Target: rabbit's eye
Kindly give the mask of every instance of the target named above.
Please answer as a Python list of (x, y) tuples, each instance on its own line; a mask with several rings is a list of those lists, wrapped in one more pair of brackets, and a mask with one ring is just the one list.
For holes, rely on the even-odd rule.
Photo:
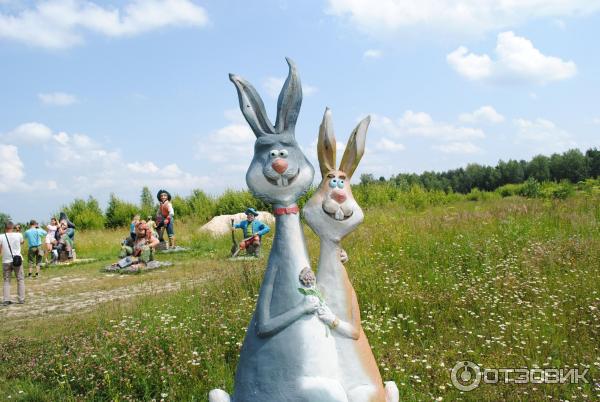
[(336, 188), (334, 187), (338, 186), (338, 180), (334, 178), (329, 181), (329, 186), (332, 188)]
[(286, 158), (288, 155), (288, 151), (286, 150), (280, 150), (278, 155), (281, 157)]
[(339, 180), (337, 184), (337, 187), (341, 189), (344, 188), (344, 180)]
[(278, 156), (279, 152), (278, 150), (271, 150), (270, 152), (270, 156), (273, 157), (274, 157)]

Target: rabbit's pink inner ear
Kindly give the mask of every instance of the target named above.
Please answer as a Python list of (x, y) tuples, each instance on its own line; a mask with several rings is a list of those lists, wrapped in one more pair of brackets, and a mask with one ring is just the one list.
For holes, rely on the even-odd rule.
[(334, 134), (330, 108), (326, 108), (321, 125), (320, 126), (317, 151), (318, 151), (318, 158), (322, 176), (324, 179), (329, 171), (335, 170), (336, 156), (336, 142)]
[(360, 122), (353, 131), (348, 141), (339, 169), (348, 175), (348, 180), (350, 179), (357, 167), (365, 151), (366, 134), (370, 121), (370, 116), (368, 116)]

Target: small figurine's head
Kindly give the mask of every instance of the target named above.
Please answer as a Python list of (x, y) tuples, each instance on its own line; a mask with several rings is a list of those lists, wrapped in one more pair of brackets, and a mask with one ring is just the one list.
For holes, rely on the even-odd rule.
[(136, 239), (140, 239), (145, 238), (149, 239), (151, 237), (152, 233), (149, 228), (147, 224), (144, 220), (142, 220), (137, 223), (135, 227)]
[(364, 152), (366, 133), (371, 117), (364, 118), (353, 131), (348, 141), (340, 166), (336, 170), (336, 142), (333, 130), (330, 111), (327, 107), (320, 128), (318, 143), (318, 156), (322, 180), (317, 190), (304, 206), (303, 213), (309, 226), (321, 237), (327, 238), (335, 241), (339, 241), (358, 226), (363, 220), (364, 216), (361, 209), (353, 197), (350, 185), (350, 180)]
[(307, 191), (313, 179), (314, 169), (302, 152), (296, 140), (294, 131), (302, 100), (302, 93), (300, 81), (294, 64), (290, 59), (286, 59), (289, 66), (289, 74), (280, 94), (277, 107), (277, 119), (275, 125), (271, 123), (266, 113), (262, 99), (252, 85), (241, 77), (230, 74), (230, 80), (235, 84), (238, 94), (241, 111), (256, 136), (254, 151), (254, 156), (246, 175), (246, 180), (250, 190), (256, 196), (266, 202), (273, 204), (289, 205), (293, 203), (303, 194)]
[(157, 198), (160, 203), (163, 203), (168, 200), (169, 202), (171, 199), (171, 194), (167, 191), (163, 189), (160, 189), (157, 194)]
[(246, 209), (245, 213), (248, 221), (251, 222), (258, 216), (258, 212), (253, 208), (251, 207)]

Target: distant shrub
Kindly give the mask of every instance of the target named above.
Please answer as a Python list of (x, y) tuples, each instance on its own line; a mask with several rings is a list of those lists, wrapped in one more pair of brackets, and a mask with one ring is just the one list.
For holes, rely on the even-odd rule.
[(243, 191), (227, 190), (216, 200), (215, 215), (235, 214), (236, 213), (242, 212), (249, 207), (253, 207), (258, 210), (269, 210), (270, 208), (263, 202), (254, 197), (249, 191)]
[(518, 195), (521, 190), (521, 185), (519, 184), (506, 184), (496, 189), (496, 192), (502, 197), (508, 197)]
[(171, 201), (176, 218), (186, 217), (191, 216), (192, 210), (189, 204), (186, 199), (176, 194)]
[(541, 194), (541, 185), (535, 178), (530, 178), (520, 185), (519, 195), (530, 198), (538, 198)]
[(216, 200), (212, 197), (203, 192), (202, 190), (197, 189), (192, 191), (192, 194), (187, 198), (187, 202), (190, 208), (190, 213), (196, 218), (203, 222), (210, 220), (211, 218), (215, 216), (216, 206)]
[(135, 215), (140, 213), (139, 208), (134, 204), (119, 199), (113, 194), (111, 194), (108, 206), (106, 212), (106, 226), (112, 228), (127, 226), (130, 224), (132, 219)]
[(97, 200), (90, 196), (87, 201), (82, 199), (75, 199), (70, 205), (62, 207), (62, 211), (66, 213), (69, 218), (75, 225), (79, 229), (102, 229), (105, 224), (105, 218)]
[(547, 183), (543, 186), (541, 192), (545, 198), (560, 199), (565, 199), (573, 195), (575, 191), (574, 186), (569, 182), (565, 180), (559, 183), (555, 183), (551, 182)]

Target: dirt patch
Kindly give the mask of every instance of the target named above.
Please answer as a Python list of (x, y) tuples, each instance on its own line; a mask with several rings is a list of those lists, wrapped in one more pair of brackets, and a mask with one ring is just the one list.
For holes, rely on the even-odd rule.
[[(103, 280), (101, 278), (73, 277), (64, 276), (60, 277), (54, 277), (42, 282), (33, 285), (30, 280), (26, 280), (26, 291), (27, 299), (24, 305), (13, 304), (5, 307), (0, 307), (0, 318), (10, 318), (17, 319), (39, 317), (45, 315), (57, 315), (90, 310), (102, 303), (129, 299), (134, 297), (175, 291), (204, 282), (205, 278), (193, 280), (187, 279), (179, 281), (163, 282), (148, 282), (114, 287), (108, 290), (75, 291), (68, 295), (52, 295), (53, 292), (83, 281), (92, 281), (97, 282)], [(123, 275), (108, 274), (105, 276), (123, 277)], [(11, 295), (15, 298), (14, 289)]]

